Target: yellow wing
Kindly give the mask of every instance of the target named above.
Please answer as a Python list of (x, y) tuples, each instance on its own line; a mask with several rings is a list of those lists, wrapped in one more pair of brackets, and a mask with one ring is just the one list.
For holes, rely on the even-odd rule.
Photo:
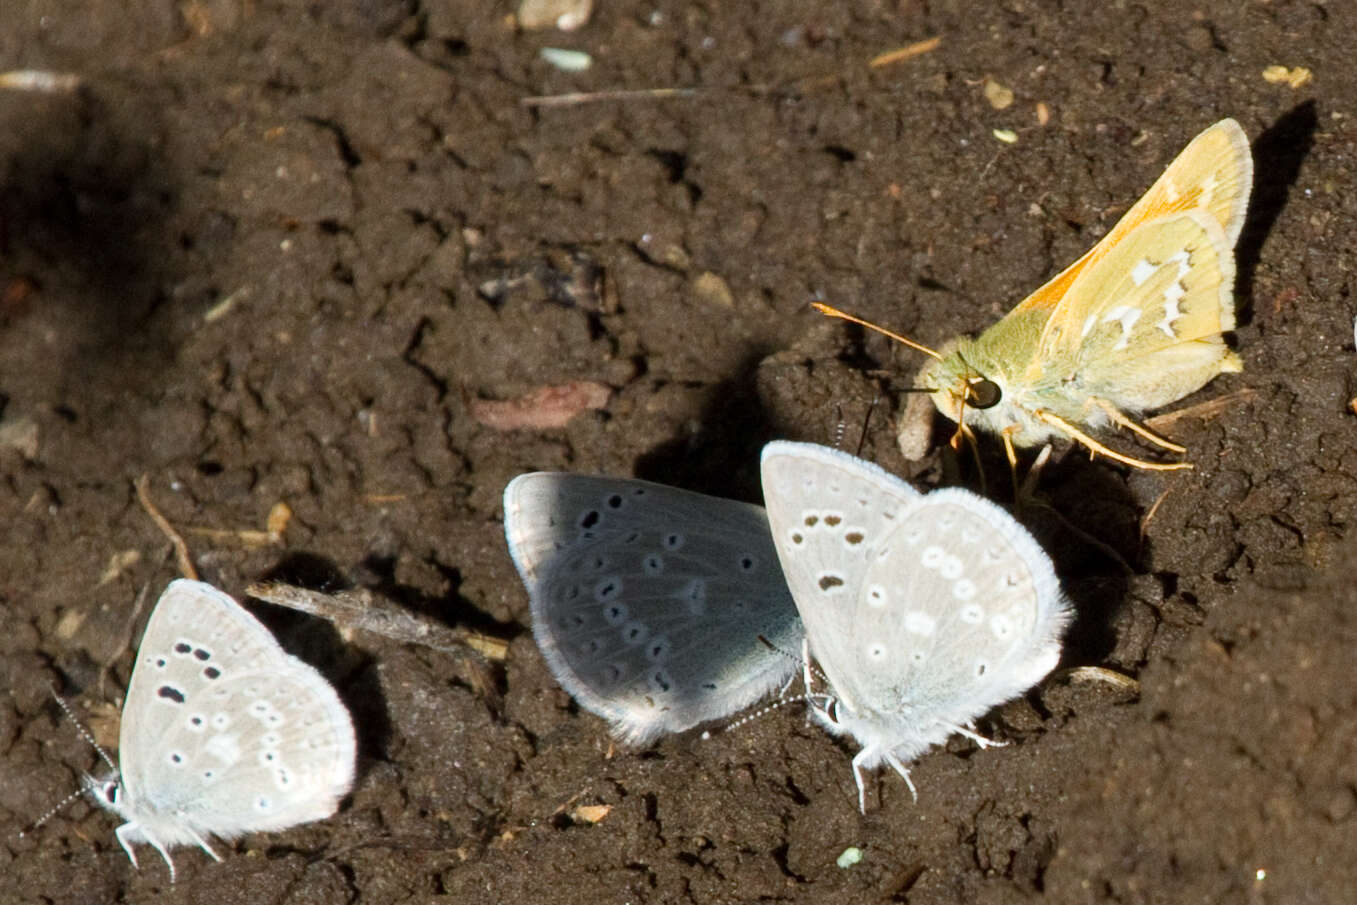
[(1125, 215), (1095, 247), (1020, 303), (1012, 312), (1052, 309), (1052, 313), (1045, 327), (1039, 348), (1039, 358), (1051, 354), (1059, 336), (1078, 335), (1071, 327), (1080, 325), (1087, 314), (1067, 302), (1070, 287), (1084, 270), (1097, 261), (1141, 224), (1169, 215), (1194, 210), (1207, 214), (1219, 225), (1228, 248), (1232, 250), (1242, 228), (1252, 183), (1252, 161), (1247, 137), (1235, 120), (1226, 118), (1205, 130), (1190, 142), (1143, 197)]
[(1070, 336), (1057, 336), (1056, 355), (1041, 362), (1045, 379), (1077, 386), (1079, 394), (1111, 402), (1120, 408), (1136, 411), (1159, 407), (1193, 392), (1221, 372), (1239, 370), (1239, 361), (1224, 343), (1220, 333), (1234, 326), (1232, 289), (1234, 274), (1233, 253), (1218, 222), (1206, 212), (1193, 209), (1144, 222), (1082, 271), (1070, 287), (1066, 304), (1080, 311), (1081, 320)]

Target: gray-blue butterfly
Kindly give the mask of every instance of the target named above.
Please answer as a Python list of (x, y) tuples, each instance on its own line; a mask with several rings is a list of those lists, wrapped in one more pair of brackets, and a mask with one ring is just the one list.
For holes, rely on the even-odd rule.
[(802, 627), (777, 558), (765, 513), (760, 507), (639, 480), (558, 473), (529, 473), (510, 481), (504, 493), (505, 529), (509, 550), (529, 593), (535, 639), (557, 681), (585, 708), (608, 720), (617, 736), (633, 745), (730, 715), (793, 680), (798, 665), (790, 654), (802, 648)]
[(1000, 507), (962, 488), (943, 489), (924, 495), (878, 467), (841, 452), (817, 445), (778, 441), (763, 448), (761, 474), (773, 542), (806, 631), (806, 687), (812, 687), (812, 657), (830, 686), (827, 695), (811, 695), (813, 715), (832, 733), (851, 735), (862, 747), (852, 761), (861, 809), (865, 810), (863, 772), (887, 763), (915, 790), (905, 763), (957, 732), (984, 746), (992, 743), (972, 731), (973, 720), (1026, 690), (1046, 675), (1060, 659), (1060, 638), (1071, 614), (1049, 558), (1027, 531)]

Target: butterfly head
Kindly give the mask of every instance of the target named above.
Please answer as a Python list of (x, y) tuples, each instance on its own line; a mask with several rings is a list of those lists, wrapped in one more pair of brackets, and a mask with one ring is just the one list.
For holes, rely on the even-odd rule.
[(83, 782), (84, 789), (95, 801), (99, 806), (120, 814), (125, 805), (125, 794), (121, 777), (117, 774), (104, 778), (99, 778), (86, 773)]
[(982, 372), (970, 362), (963, 340), (945, 345), (940, 351), (939, 358), (929, 361), (916, 378), (921, 385), (932, 388), (932, 398), (938, 410), (953, 421), (960, 423), (966, 410), (983, 411), (996, 407), (1004, 400), (1002, 385)]

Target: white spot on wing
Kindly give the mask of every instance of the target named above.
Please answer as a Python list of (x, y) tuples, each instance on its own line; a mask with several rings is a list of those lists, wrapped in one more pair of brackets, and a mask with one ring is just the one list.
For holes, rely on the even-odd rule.
[(1197, 205), (1198, 208), (1209, 208), (1212, 201), (1215, 188), (1220, 184), (1213, 174), (1208, 174), (1200, 183), (1200, 194)]
[(1183, 315), (1178, 306), (1179, 301), (1186, 294), (1180, 283), (1175, 283), (1165, 289), (1164, 317), (1155, 325), (1171, 339), (1178, 338), (1171, 324)]
[(1132, 269), (1130, 275), (1134, 285), (1139, 286), (1148, 280), (1154, 273), (1157, 269), (1156, 265), (1152, 263), (1147, 259), (1142, 258)]
[(1189, 252), (1185, 249), (1176, 253), (1167, 259), (1166, 263), (1171, 263), (1176, 262), (1178, 265), (1178, 273), (1177, 275), (1180, 280), (1190, 272), (1191, 268)]
[(231, 765), (239, 761), (241, 753), (239, 742), (236, 736), (232, 735), (221, 734), (212, 736), (204, 746), (204, 752), (226, 765)]
[(1119, 322), (1122, 329), (1122, 335), (1113, 347), (1114, 351), (1126, 348), (1132, 328), (1141, 315), (1141, 310), (1125, 305), (1118, 305), (1109, 310), (1102, 319), (1103, 323)]
[(907, 632), (924, 636), (930, 636), (934, 633), (936, 626), (936, 620), (924, 611), (907, 611), (904, 621), (904, 627)]

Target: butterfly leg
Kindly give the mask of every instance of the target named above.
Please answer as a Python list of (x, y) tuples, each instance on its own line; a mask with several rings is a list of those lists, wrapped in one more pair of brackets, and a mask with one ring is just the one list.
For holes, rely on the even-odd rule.
[(1015, 447), (1011, 436), (1021, 428), (1015, 424), (1002, 429), (1001, 435), (1005, 450), (1006, 456), (1010, 469), (1010, 474), (1015, 503), (1021, 506), (1022, 492), (1022, 486), (1019, 481), (1017, 467), (1018, 461)]
[(175, 883), (176, 873), (175, 867), (167, 849), (158, 842), (148, 836), (147, 839), (160, 854), (165, 861), (169, 869), (171, 885)]
[(983, 750), (992, 747), (1002, 747), (1007, 745), (1007, 742), (990, 739), (981, 735), (968, 727), (959, 725), (951, 727), (954, 731), (970, 740)]
[(189, 830), (195, 842), (208, 854), (217, 862), (221, 863), (223, 859), (211, 848), (202, 836), (190, 829)]
[(1133, 458), (1117, 452), (1100, 443), (1060, 417), (1043, 410), (1037, 410), (1032, 413), (1039, 420), (1055, 428), (1088, 448), (1091, 454), (1101, 454), (1108, 458), (1130, 466), (1147, 470), (1164, 471), (1192, 469), (1191, 463), (1182, 462), (1174, 463), (1157, 463)]
[(964, 438), (971, 452), (973, 461), (980, 479), (982, 495), (985, 491), (985, 476), (982, 462), (980, 458), (979, 449), (974, 432), (960, 419), (957, 423), (957, 429), (949, 441), (948, 446), (959, 453)]
[[(825, 706), (817, 701), (817, 697), (827, 697), (813, 693), (813, 682), (814, 674), (811, 655), (809, 649), (808, 639), (803, 637), (802, 642), (802, 657), (803, 683), (806, 694), (806, 701), (811, 710), (819, 713), (822, 718), (831, 722), (836, 722)], [(810, 714), (808, 712), (807, 716), (808, 722)]]
[(892, 753), (888, 753), (885, 758), (888, 764), (903, 778), (912, 794), (913, 800), (917, 803), (918, 797), (917, 790), (910, 777), (909, 772), (905, 765)]
[[(134, 823), (124, 823), (115, 832), (115, 837), (127, 855), (134, 868), (140, 869), (130, 838), (133, 833), (140, 828)], [(173, 881), (173, 866), (171, 862), (171, 875)], [(162, 851), (162, 855), (169, 861), (168, 856)]]
[(804, 686), (808, 695), (811, 694), (812, 682), (811, 656), (809, 651), (808, 638), (803, 637), (802, 642), (802, 659), (803, 681)]
[(1093, 403), (1102, 410), (1113, 423), (1137, 434), (1146, 440), (1167, 450), (1181, 454), (1186, 453), (1186, 448), (1161, 437), (1129, 418), (1108, 401), (1094, 398)]
[(1017, 507), (1021, 508), (1024, 501), (1036, 501), (1036, 486), (1039, 480), (1041, 472), (1052, 455), (1052, 448), (1051, 444), (1046, 444), (1038, 454), (1023, 479), (1020, 487), (1015, 490)]

